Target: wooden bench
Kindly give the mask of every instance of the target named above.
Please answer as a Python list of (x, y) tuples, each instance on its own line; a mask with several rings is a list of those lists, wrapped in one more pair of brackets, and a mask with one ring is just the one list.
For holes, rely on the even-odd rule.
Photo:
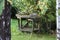
[[(37, 22), (34, 21), (40, 21), (37, 19), (40, 19), (40, 17), (35, 17), (37, 16), (33, 17), (29, 16), (31, 15), (22, 15), (16, 14), (16, 15), (18, 19), (18, 24), (19, 28), (21, 31), (25, 31), (32, 32), (36, 30), (39, 30), (39, 27)], [(22, 19), (25, 18), (27, 22), (25, 26), (28, 27), (23, 27), (22, 24)], [(30, 21), (31, 23), (32, 21), (32, 26), (33, 27), (26, 26), (28, 25)], [(34, 26), (37, 24), (37, 27)], [(35, 23), (36, 23), (36, 24), (35, 25)]]

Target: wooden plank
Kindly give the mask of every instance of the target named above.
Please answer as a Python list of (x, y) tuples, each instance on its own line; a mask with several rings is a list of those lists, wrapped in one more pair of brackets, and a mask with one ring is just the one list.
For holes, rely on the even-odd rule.
[[(32, 28), (24, 28), (20, 29), (20, 31), (28, 32), (32, 32)], [(38, 28), (34, 28), (33, 32), (34, 31), (39, 30)]]
[(29, 15), (22, 15), (16, 14), (17, 18), (20, 18), (18, 19), (23, 18), (29, 18)]
[(34, 16), (26, 15), (22, 15), (16, 14), (16, 16), (18, 19), (23, 18), (30, 18), (31, 19), (36, 18), (40, 18), (40, 16)]

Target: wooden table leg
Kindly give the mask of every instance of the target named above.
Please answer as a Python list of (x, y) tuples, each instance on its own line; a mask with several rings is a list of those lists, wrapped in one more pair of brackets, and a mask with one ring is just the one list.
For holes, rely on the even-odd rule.
[(32, 21), (32, 33), (34, 30), (34, 21)]
[(20, 30), (20, 20), (18, 18), (18, 26)]
[(22, 18), (20, 18), (20, 28), (22, 28)]

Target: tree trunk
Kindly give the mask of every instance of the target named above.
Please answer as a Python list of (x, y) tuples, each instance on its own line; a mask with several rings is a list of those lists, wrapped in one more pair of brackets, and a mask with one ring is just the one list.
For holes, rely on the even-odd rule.
[(5, 0), (5, 7), (1, 16), (0, 17), (0, 40), (11, 40), (11, 34), (10, 27), (11, 17), (10, 19), (11, 13), (10, 15), (11, 6), (9, 2), (6, 1), (8, 0)]

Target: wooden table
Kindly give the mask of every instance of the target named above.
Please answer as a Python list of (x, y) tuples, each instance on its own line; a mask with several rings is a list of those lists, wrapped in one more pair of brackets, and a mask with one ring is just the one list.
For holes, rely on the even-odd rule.
[[(39, 19), (40, 17), (27, 15), (22, 15), (16, 14), (16, 15), (18, 19), (18, 24), (21, 31), (30, 31), (31, 32), (35, 30), (39, 30), (39, 28), (34, 28), (35, 22), (34, 21), (35, 19)], [(33, 23), (32, 28), (22, 28), (22, 20), (23, 18), (27, 19), (31, 19), (32, 25)]]

